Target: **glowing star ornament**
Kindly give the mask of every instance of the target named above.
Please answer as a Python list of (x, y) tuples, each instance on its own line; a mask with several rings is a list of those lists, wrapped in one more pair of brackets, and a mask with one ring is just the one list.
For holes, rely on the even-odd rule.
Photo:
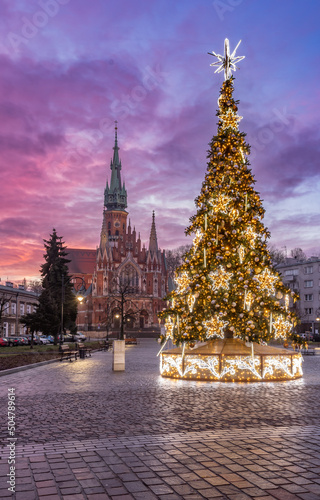
[(241, 39), (234, 50), (230, 56), (230, 50), (229, 41), (226, 37), (225, 42), (225, 49), (224, 56), (217, 54), (213, 51), (208, 53), (208, 54), (218, 58), (216, 62), (211, 64), (210, 66), (217, 66), (215, 73), (219, 73), (224, 71), (225, 80), (229, 79), (232, 75), (232, 71), (236, 71), (237, 67), (236, 64), (245, 58), (245, 56), (235, 56), (237, 50), (241, 42)]
[(238, 124), (242, 118), (243, 117), (239, 116), (230, 109), (228, 109), (226, 113), (222, 114), (220, 114), (220, 117), (222, 121), (221, 129), (224, 130), (228, 128), (230, 128), (234, 130), (238, 130)]
[(278, 280), (277, 276), (275, 276), (271, 273), (269, 269), (264, 269), (264, 270), (259, 276), (258, 274), (257, 280), (259, 284), (261, 289), (266, 291), (271, 294), (275, 294), (275, 290), (274, 286), (275, 284)]
[(177, 291), (178, 293), (185, 292), (188, 287), (190, 282), (189, 277), (187, 272), (183, 272), (181, 275), (176, 277), (175, 280), (175, 281), (177, 285)]
[(291, 331), (292, 327), (291, 323), (280, 316), (278, 316), (278, 318), (273, 322), (273, 326), (275, 330), (275, 339), (281, 338), (284, 339), (288, 336)]
[(228, 213), (228, 206), (231, 201), (231, 198), (226, 195), (222, 194), (220, 194), (214, 199), (210, 199), (210, 203), (216, 212)]
[(214, 289), (223, 288), (228, 289), (229, 287), (229, 282), (232, 276), (232, 272), (227, 272), (221, 265), (215, 272), (211, 272), (209, 273), (209, 277), (212, 282), (213, 286)]
[(203, 324), (206, 330), (206, 334), (207, 338), (212, 338), (216, 336), (223, 339), (224, 337), (224, 328), (228, 325), (229, 321), (224, 321), (219, 317), (214, 317), (209, 320), (203, 322)]

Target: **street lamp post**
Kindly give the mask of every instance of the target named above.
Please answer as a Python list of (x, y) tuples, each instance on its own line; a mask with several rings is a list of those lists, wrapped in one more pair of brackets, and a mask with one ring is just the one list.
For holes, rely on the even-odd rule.
[[(62, 275), (62, 279), (61, 284), (62, 282), (61, 297), (61, 322), (60, 343), (60, 348), (63, 342), (64, 321), (63, 316), (64, 318), (64, 308), (65, 292), (65, 288), (64, 275)], [(86, 290), (86, 285), (85, 281), (82, 277), (78, 276), (71, 276), (67, 279), (67, 283), (71, 283), (69, 282), (74, 279), (77, 279), (82, 280), (77, 292), (75, 285), (74, 288), (75, 292), (76, 291), (77, 300), (81, 303), (84, 299), (84, 295), (81, 294), (81, 290), (87, 291)]]

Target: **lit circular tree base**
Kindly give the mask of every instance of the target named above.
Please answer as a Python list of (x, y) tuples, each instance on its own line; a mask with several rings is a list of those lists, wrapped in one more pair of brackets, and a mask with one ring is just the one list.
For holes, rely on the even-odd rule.
[(282, 380), (290, 380), (302, 377), (302, 354), (288, 351), (286, 349), (256, 344), (249, 348), (243, 340), (230, 338), (232, 339), (219, 339), (203, 343), (193, 348), (175, 348), (161, 352), (161, 361), (160, 370), (163, 377), (177, 378), (189, 380), (198, 380), (228, 382), (264, 382)]

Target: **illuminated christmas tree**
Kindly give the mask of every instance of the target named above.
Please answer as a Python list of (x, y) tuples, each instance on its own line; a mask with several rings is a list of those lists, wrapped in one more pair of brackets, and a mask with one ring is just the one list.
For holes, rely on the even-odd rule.
[(194, 234), (193, 245), (176, 273), (176, 290), (169, 295), (170, 305), (161, 315), (165, 323), (165, 335), (162, 340), (170, 339), (177, 345), (192, 345), (197, 341), (206, 341), (218, 338), (239, 338), (248, 342), (269, 341), (273, 338), (286, 339), (291, 331), (296, 318), (289, 311), (290, 290), (284, 286), (279, 275), (273, 267), (266, 242), (270, 235), (263, 223), (264, 210), (258, 193), (254, 188), (255, 181), (249, 166), (248, 156), (250, 148), (245, 141), (245, 134), (239, 131), (238, 101), (233, 98), (233, 77), (230, 71), (236, 69), (235, 64), (244, 57), (235, 57), (236, 49), (230, 56), (228, 39), (225, 41), (225, 57), (212, 53), (217, 58), (218, 72), (224, 70), (225, 76), (218, 102), (218, 129), (210, 144), (207, 169), (200, 195), (196, 200), (197, 212), (190, 220), (190, 225), (186, 230), (186, 234)]

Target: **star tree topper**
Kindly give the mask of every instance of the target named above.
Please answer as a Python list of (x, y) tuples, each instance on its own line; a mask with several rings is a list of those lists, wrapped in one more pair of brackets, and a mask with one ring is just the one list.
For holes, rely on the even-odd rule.
[(241, 39), (234, 50), (230, 56), (230, 50), (229, 41), (226, 37), (225, 42), (225, 51), (224, 56), (217, 54), (214, 51), (207, 53), (214, 56), (218, 58), (216, 62), (211, 64), (210, 66), (218, 66), (215, 73), (219, 73), (224, 70), (225, 80), (229, 79), (232, 75), (232, 71), (236, 71), (237, 67), (236, 64), (245, 58), (245, 56), (239, 56), (235, 57), (235, 54), (241, 42)]

